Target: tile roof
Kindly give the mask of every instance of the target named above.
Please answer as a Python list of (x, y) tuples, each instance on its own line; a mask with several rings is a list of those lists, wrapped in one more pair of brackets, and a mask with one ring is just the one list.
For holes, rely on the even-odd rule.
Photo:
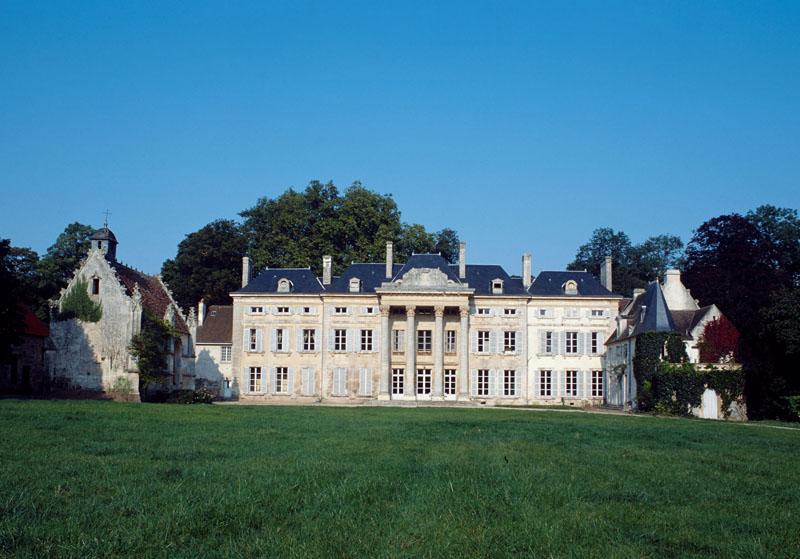
[(197, 327), (196, 344), (225, 344), (232, 343), (233, 306), (229, 305), (211, 305), (207, 309), (205, 318), (202, 325)]
[[(138, 284), (143, 306), (161, 320), (165, 317), (167, 309), (172, 302), (168, 293), (158, 277), (150, 276), (116, 261), (109, 261), (110, 266), (115, 270), (117, 276), (124, 287), (128, 296), (132, 296), (134, 292), (134, 287)], [(175, 329), (182, 334), (189, 334), (188, 328), (180, 313), (176, 312), (175, 317)]]
[(27, 336), (47, 338), (49, 335), (49, 327), (46, 323), (39, 319), (27, 305), (20, 303), (18, 304), (19, 314), (23, 316), (24, 326), (23, 335)]
[[(590, 273), (585, 271), (542, 271), (535, 279), (529, 291), (530, 295), (537, 296), (578, 297), (584, 296), (601, 297), (622, 297), (613, 293), (604, 287), (597, 278)], [(577, 289), (578, 293), (574, 295), (568, 295), (564, 293), (563, 286), (569, 280), (574, 280), (577, 284)]]
[(323, 288), (320, 282), (309, 268), (283, 268), (279, 269), (266, 269), (260, 273), (254, 278), (244, 287), (237, 290), (233, 293), (245, 294), (256, 293), (276, 293), (279, 280), (284, 278), (289, 280), (293, 286), (292, 293), (297, 294), (317, 294), (322, 292)]

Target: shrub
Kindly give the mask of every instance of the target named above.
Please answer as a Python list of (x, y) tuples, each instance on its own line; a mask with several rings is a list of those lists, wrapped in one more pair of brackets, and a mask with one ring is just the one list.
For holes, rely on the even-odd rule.
[(98, 322), (102, 317), (102, 305), (94, 301), (89, 297), (88, 290), (88, 282), (79, 276), (62, 300), (58, 317), (59, 320), (64, 320), (76, 318), (85, 322)]
[(795, 421), (800, 421), (800, 395), (794, 395), (792, 396), (787, 396), (785, 399), (791, 415)]
[(197, 390), (189, 390), (189, 389), (173, 391), (166, 400), (167, 403), (184, 404), (209, 404), (213, 402), (214, 396), (212, 392), (205, 388), (201, 388)]
[(124, 399), (128, 398), (133, 392), (133, 387), (131, 381), (126, 377), (117, 377), (111, 387), (109, 391), (111, 395), (119, 398)]

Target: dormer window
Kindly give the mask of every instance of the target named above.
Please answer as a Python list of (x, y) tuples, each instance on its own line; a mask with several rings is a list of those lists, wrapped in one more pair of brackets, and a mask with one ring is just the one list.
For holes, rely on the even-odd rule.
[(287, 293), (292, 291), (293, 286), (291, 281), (285, 278), (281, 278), (278, 283), (277, 291), (281, 293)]
[(361, 282), (359, 278), (351, 278), (349, 281), (349, 292), (356, 293), (360, 292), (361, 290)]
[(578, 289), (577, 282), (573, 280), (568, 280), (563, 286), (563, 290), (565, 294), (570, 295), (578, 295)]
[(491, 286), (492, 288), (492, 293), (495, 294), (502, 294), (503, 292), (503, 287), (504, 283), (502, 279), (497, 278), (497, 279), (492, 280)]

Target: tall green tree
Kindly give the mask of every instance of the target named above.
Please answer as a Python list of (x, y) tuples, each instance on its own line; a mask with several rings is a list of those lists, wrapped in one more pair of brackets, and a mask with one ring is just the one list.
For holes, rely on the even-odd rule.
[(19, 304), (21, 292), (21, 284), (18, 271), (13, 256), (11, 255), (12, 247), (9, 239), (0, 239), (0, 363), (5, 362), (10, 358), (12, 346), (19, 342), (24, 326), (23, 318), (19, 309)]
[(90, 238), (94, 231), (93, 227), (77, 222), (68, 225), (65, 229), (57, 238), (53, 245), (48, 248), (44, 256), (39, 260), (38, 267), (39, 284), (38, 288), (40, 296), (45, 300), (56, 297), (64, 286), (65, 288), (81, 261), (86, 255), (90, 247)]
[(676, 236), (664, 235), (652, 236), (639, 245), (632, 244), (628, 235), (621, 231), (615, 231), (611, 228), (599, 228), (594, 231), (589, 241), (578, 248), (575, 258), (568, 266), (568, 270), (586, 270), (598, 276), (606, 256), (611, 256), (613, 264), (612, 277), (614, 291), (629, 296), (635, 288), (642, 288), (663, 274), (665, 270), (676, 265), (680, 260), (683, 242)]
[(800, 391), (800, 376), (797, 372), (790, 337), (782, 336), (784, 332), (790, 333), (799, 316), (785, 310), (793, 307), (798, 274), (797, 250), (800, 245), (800, 227), (796, 210), (762, 206), (744, 216), (737, 214), (722, 215), (700, 225), (687, 247), (684, 281), (703, 305), (715, 303), (740, 331), (739, 353), (745, 372), (748, 412), (752, 418), (780, 417), (785, 412), (783, 403), (786, 396)]
[(217, 220), (186, 236), (179, 245), (175, 258), (164, 262), (161, 273), (179, 305), (184, 308), (191, 308), (202, 298), (209, 304), (230, 304), (229, 293), (240, 287), (241, 271), (241, 258), (246, 252), (246, 241), (238, 225), (233, 220)]

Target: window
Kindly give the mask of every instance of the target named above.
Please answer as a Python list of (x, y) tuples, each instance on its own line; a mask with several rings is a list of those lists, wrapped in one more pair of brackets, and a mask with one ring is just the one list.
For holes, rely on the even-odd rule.
[(263, 306), (251, 306), (250, 309), (250, 314), (263, 314), (264, 310)]
[(226, 363), (231, 361), (232, 351), (232, 350), (231, 346), (224, 345), (226, 346), (221, 346), (221, 362)]
[(347, 307), (335, 307), (334, 309), (334, 313), (338, 315), (348, 314), (347, 313)]
[(418, 352), (425, 353), (429, 353), (431, 350), (431, 330), (419, 330), (417, 333), (417, 348)]
[(551, 314), (550, 309), (540, 308), (539, 310), (538, 308), (537, 316), (540, 318), (547, 318), (551, 316)]
[(457, 342), (456, 339), (456, 331), (452, 330), (447, 330), (445, 333), (445, 353), (456, 353)]
[(400, 368), (393, 368), (392, 371), (392, 394), (396, 395), (400, 395), (404, 393), (404, 369)]
[(504, 331), (504, 352), (512, 352), (510, 353), (516, 352), (516, 331)]
[(477, 315), (484, 316), (490, 316), (491, 314), (491, 310), (490, 308), (486, 308), (480, 307), (482, 308), (477, 308)]
[(444, 369), (444, 395), (456, 395), (456, 369)]
[(477, 387), (476, 394), (479, 396), (489, 396), (489, 379), (490, 371), (487, 369), (479, 369), (477, 372)]
[(253, 352), (259, 351), (258, 337), (258, 330), (254, 328), (250, 328), (248, 331), (248, 351)]
[(288, 367), (278, 367), (274, 370), (276, 371), (275, 378), (275, 387), (274, 389), (275, 393), (289, 393), (288, 378)]
[(281, 328), (275, 329), (275, 334), (274, 351), (278, 352), (285, 351), (286, 347), (285, 330)]
[(362, 329), (360, 333), (360, 345), (361, 351), (365, 352), (369, 352), (373, 351), (373, 331), (370, 329)]
[(493, 280), (491, 285), (493, 294), (502, 294), (503, 292), (503, 280), (501, 279), (497, 279)]
[(578, 294), (578, 290), (577, 283), (573, 280), (568, 280), (563, 286), (563, 290), (565, 294), (573, 295)]
[(580, 310), (577, 308), (573, 308), (572, 307), (564, 309), (564, 317), (567, 318), (579, 318), (580, 316)]
[(92, 294), (97, 296), (100, 292), (100, 279), (96, 277), (92, 278)]
[(503, 396), (516, 396), (516, 370), (504, 370), (503, 383)]
[(490, 335), (490, 331), (477, 331), (477, 353), (484, 353), (489, 351)]
[(364, 313), (369, 315), (374, 314), (375, 307), (369, 306), (364, 308)]
[(256, 392), (261, 391), (262, 382), (262, 378), (261, 367), (249, 367), (249, 392)]
[(281, 307), (277, 307), (277, 314), (289, 314), (290, 310), (289, 311), (289, 307), (285, 306), (279, 306)]
[(311, 352), (316, 351), (316, 334), (314, 329), (303, 329), (303, 351)]
[(416, 388), (416, 393), (423, 395), (429, 395), (431, 392), (431, 369), (417, 369)]
[(517, 314), (517, 309), (509, 308), (505, 308), (503, 314), (508, 317), (516, 316)]
[(601, 318), (605, 316), (605, 314), (604, 310), (600, 309), (592, 309), (591, 312), (591, 317), (594, 318)]
[(577, 397), (577, 371), (573, 370), (568, 370), (564, 372), (566, 376), (565, 381), (565, 396), (572, 397)]
[(539, 373), (539, 386), (540, 384), (539, 392), (540, 397), (548, 397), (552, 396), (552, 371), (548, 370), (540, 370)]
[(546, 353), (549, 354), (553, 353), (554, 332), (550, 331), (543, 332), (542, 343), (542, 353)]
[(344, 329), (334, 329), (334, 351), (340, 351), (342, 352), (347, 350), (347, 331)]
[(359, 279), (357, 278), (351, 278), (349, 281), (349, 291), (352, 292), (360, 292), (361, 288), (361, 283)]
[(311, 307), (303, 307), (303, 314), (311, 314)]
[(603, 370), (592, 370), (591, 393), (592, 397), (603, 397)]
[(590, 337), (590, 349), (592, 354), (596, 354), (599, 353), (599, 332), (591, 332)]
[(287, 293), (292, 290), (292, 285), (291, 281), (285, 278), (281, 278), (278, 283), (277, 292)]
[(568, 354), (578, 354), (578, 332), (566, 332), (566, 345), (565, 352)]
[(404, 330), (392, 330), (392, 351), (396, 353), (404, 353)]

